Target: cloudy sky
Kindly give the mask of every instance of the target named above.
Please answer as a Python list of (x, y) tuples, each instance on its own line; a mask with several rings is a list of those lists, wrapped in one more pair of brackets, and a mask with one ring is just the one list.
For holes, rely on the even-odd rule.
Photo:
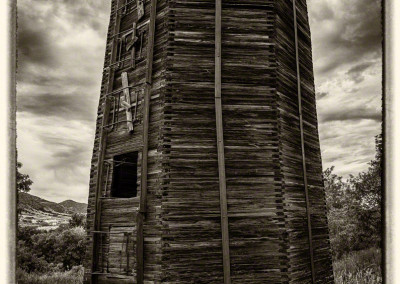
[[(34, 182), (31, 193), (52, 201), (71, 199), (81, 202), (87, 202), (90, 162), (93, 145), (96, 112), (99, 94), (110, 5), (108, 0), (18, 0), (18, 66), (17, 103), (17, 134), (18, 160), (23, 163), (22, 173), (28, 173)], [(380, 133), (381, 111), (381, 43), (380, 0), (308, 0), (312, 37), (314, 65), (321, 147), (324, 169), (334, 164), (336, 173), (346, 177), (367, 169), (368, 163), (374, 156), (374, 136)]]

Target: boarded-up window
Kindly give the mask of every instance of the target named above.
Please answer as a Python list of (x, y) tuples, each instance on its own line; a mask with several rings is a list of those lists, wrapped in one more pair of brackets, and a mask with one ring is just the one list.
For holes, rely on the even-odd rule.
[(109, 244), (108, 263), (107, 265), (109, 273), (114, 274), (129, 275), (133, 275), (135, 271), (136, 267), (136, 260), (135, 256), (136, 248), (136, 226), (128, 227), (122, 227), (116, 226), (111, 228), (109, 236)]
[(114, 156), (114, 169), (112, 185), (111, 194), (112, 197), (129, 198), (137, 196), (137, 172), (138, 152), (131, 152), (125, 154)]

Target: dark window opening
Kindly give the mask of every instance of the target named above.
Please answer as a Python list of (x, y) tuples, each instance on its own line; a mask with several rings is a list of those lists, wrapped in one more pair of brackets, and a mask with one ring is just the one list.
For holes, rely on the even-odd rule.
[(137, 197), (137, 170), (138, 152), (132, 152), (125, 154), (114, 156), (114, 166), (113, 179), (111, 191), (111, 196), (113, 197), (126, 198)]

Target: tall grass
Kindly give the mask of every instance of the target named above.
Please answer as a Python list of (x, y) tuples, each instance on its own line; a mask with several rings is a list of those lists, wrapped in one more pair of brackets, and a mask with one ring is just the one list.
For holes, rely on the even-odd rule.
[(82, 284), (83, 280), (84, 270), (82, 266), (75, 266), (70, 271), (60, 272), (53, 272), (45, 274), (28, 273), (23, 270), (19, 269), (17, 271), (17, 279), (19, 284)]
[(366, 250), (353, 252), (349, 254), (344, 256), (338, 260), (334, 261), (333, 266), (334, 273), (335, 279), (335, 284), (378, 284), (382, 283), (381, 264), (381, 250), (378, 248), (371, 248)]
[[(333, 267), (335, 279), (335, 284), (378, 284), (382, 283), (381, 266), (381, 250), (378, 248), (371, 248), (369, 249), (350, 253), (333, 262)], [(55, 272), (44, 274), (28, 273), (20, 269), (17, 272), (18, 283), (23, 284), (82, 284), (84, 271), (83, 266), (77, 266), (69, 271), (63, 272)]]

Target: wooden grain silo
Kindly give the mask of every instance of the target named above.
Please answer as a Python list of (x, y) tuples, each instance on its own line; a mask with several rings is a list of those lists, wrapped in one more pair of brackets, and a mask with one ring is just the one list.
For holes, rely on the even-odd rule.
[(333, 283), (315, 102), (310, 33), (305, 0), (112, 0), (111, 12), (91, 171), (88, 213), (88, 247), (85, 268), (85, 283), (323, 283)]

